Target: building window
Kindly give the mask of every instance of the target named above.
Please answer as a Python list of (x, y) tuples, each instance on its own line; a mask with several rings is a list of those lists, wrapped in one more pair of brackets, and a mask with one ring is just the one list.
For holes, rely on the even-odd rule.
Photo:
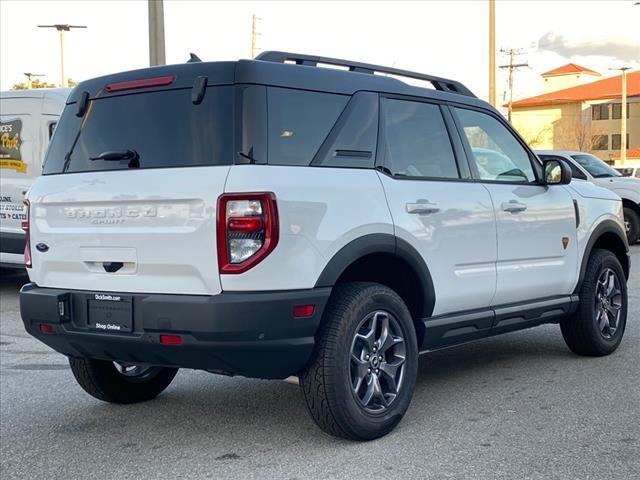
[[(622, 104), (620, 103), (615, 103), (613, 104), (612, 105), (612, 119), (621, 119), (621, 108)], [(626, 118), (631, 118), (629, 117), (630, 107), (628, 103), (627, 102)]]
[(592, 120), (609, 120), (609, 104), (600, 104), (591, 106), (592, 110)]
[(595, 150), (608, 150), (608, 136), (606, 135), (593, 135), (592, 138), (592, 149)]
[[(614, 150), (619, 150), (621, 147), (621, 134), (612, 134), (611, 139), (611, 149)], [(628, 151), (629, 147), (629, 135), (627, 132), (626, 137), (626, 148)]]

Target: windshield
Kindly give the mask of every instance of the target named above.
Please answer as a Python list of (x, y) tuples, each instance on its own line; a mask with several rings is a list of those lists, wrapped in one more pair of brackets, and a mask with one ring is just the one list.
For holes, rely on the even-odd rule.
[(570, 156), (575, 160), (595, 178), (614, 177), (619, 177), (621, 174), (601, 160), (590, 154), (579, 154)]
[(191, 89), (172, 90), (131, 94), (91, 100), (84, 116), (80, 118), (76, 115), (77, 105), (72, 103), (66, 107), (54, 135), (44, 163), (43, 174), (53, 174), (137, 168), (150, 168), (224, 165), (233, 163), (233, 90), (230, 86), (209, 87), (201, 104), (193, 105), (191, 98)]

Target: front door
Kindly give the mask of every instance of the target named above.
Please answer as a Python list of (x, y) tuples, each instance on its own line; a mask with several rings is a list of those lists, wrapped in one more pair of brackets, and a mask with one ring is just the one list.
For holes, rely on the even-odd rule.
[(467, 142), (467, 153), (472, 158), (471, 167), (479, 182), (490, 192), (496, 214), (498, 255), (497, 262), (497, 288), (492, 304), (499, 305), (570, 294), (575, 281), (578, 265), (576, 233), (576, 215), (572, 197), (563, 185), (546, 186), (539, 183), (535, 160), (506, 125), (492, 115), (471, 109), (453, 108), (454, 112)]

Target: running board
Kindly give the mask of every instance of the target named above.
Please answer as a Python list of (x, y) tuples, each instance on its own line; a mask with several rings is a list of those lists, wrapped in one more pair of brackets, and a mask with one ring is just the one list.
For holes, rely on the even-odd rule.
[(496, 306), (488, 308), (443, 315), (423, 319), (425, 333), (421, 351), (427, 351), (460, 344), (470, 341), (504, 333), (520, 330), (547, 323), (554, 323), (571, 314), (577, 309), (579, 297), (574, 295), (546, 298), (528, 302)]

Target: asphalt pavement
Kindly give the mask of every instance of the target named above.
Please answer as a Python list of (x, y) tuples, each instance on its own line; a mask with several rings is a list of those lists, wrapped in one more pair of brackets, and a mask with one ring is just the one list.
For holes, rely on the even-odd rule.
[(414, 400), (399, 427), (386, 437), (366, 444), (341, 440), (322, 434), (306, 413), (299, 387), (288, 382), (219, 377), (203, 372), (182, 370), (165, 393), (151, 402), (129, 406), (107, 405), (85, 394), (75, 382), (65, 357), (53, 352), (26, 334), (19, 317), (18, 292), (27, 277), (4, 270), (0, 275), (0, 477), (4, 479), (254, 479), (395, 478), (472, 479), (640, 479), (640, 245), (633, 249), (629, 318), (625, 337), (618, 351), (606, 358), (583, 358), (573, 355), (565, 346), (557, 325), (547, 325), (422, 356)]

